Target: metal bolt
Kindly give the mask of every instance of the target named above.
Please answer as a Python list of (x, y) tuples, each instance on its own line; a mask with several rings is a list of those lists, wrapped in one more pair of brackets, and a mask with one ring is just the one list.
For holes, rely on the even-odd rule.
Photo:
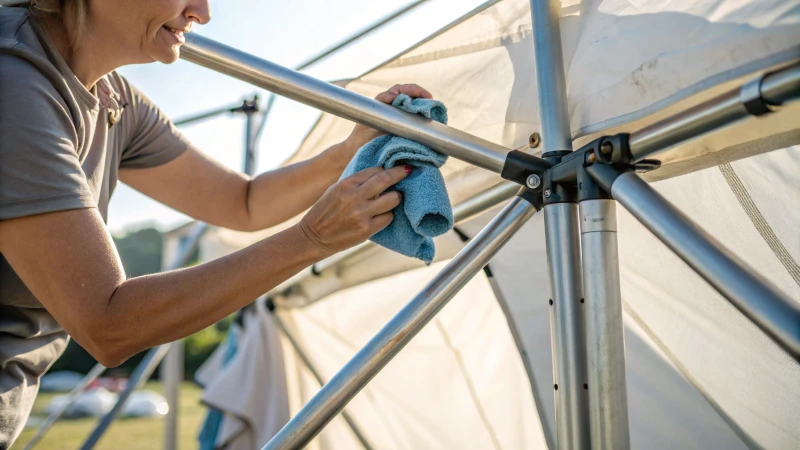
[(530, 135), (529, 140), (529, 147), (531, 148), (535, 148), (539, 146), (541, 141), (541, 137), (539, 133), (535, 132)]
[(534, 174), (532, 174), (527, 178), (526, 183), (527, 187), (531, 189), (535, 189), (539, 187), (541, 183), (541, 179), (538, 175)]
[(602, 153), (606, 155), (611, 153), (613, 149), (613, 145), (609, 142), (605, 142), (601, 145), (600, 149)]
[(544, 196), (545, 198), (549, 198), (551, 196), (551, 192), (550, 189), (548, 189), (544, 191)]
[(586, 158), (586, 162), (589, 163), (594, 163), (596, 159), (594, 152), (589, 152), (591, 153), (587, 153)]

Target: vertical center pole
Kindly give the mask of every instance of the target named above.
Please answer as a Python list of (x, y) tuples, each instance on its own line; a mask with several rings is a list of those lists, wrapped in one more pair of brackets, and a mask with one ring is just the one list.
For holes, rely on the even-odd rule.
[(164, 450), (175, 450), (178, 448), (179, 410), (180, 388), (181, 383), (184, 377), (184, 344), (183, 340), (178, 340), (171, 343), (161, 366), (160, 371), (164, 389), (164, 393), (169, 409), (165, 418), (164, 425)]
[[(553, 355), (555, 408), (556, 414), (556, 448), (561, 449), (590, 449), (588, 398), (584, 389), (586, 383), (585, 348), (581, 302), (582, 290), (579, 237), (577, 215), (578, 209), (575, 196), (545, 184), (545, 204), (544, 211), (551, 298), (551, 328)], [(573, 150), (569, 120), (565, 74), (559, 22), (560, 0), (531, 0), (532, 29), (543, 152), (543, 158), (557, 162), (562, 155)]]
[(622, 307), (621, 302), (619, 261), (617, 242), (616, 201), (608, 199), (589, 199), (579, 201), (580, 216), (586, 331), (588, 385), (592, 449), (611, 450), (625, 450), (630, 448), (629, 436)]
[(251, 109), (245, 109), (244, 111), (246, 115), (245, 140), (244, 171), (248, 176), (253, 176), (255, 172), (255, 136), (254, 117), (257, 112), (257, 108), (253, 108)]
[(545, 226), (551, 299), (550, 313), (553, 362), (556, 430), (556, 445), (558, 449), (590, 449), (588, 401), (584, 386), (587, 382), (586, 375), (582, 306), (582, 293), (579, 238), (577, 218), (578, 205), (573, 203), (558, 203), (545, 206)]
[(534, 55), (543, 150), (543, 157), (547, 158), (555, 151), (572, 150), (572, 141), (569, 120), (565, 75), (559, 19), (560, 0), (531, 0), (532, 29), (534, 48)]

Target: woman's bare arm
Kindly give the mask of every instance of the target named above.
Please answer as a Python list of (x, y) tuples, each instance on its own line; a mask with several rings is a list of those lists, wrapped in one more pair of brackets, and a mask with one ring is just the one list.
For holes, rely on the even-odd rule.
[[(336, 182), (355, 152), (362, 146), (382, 133), (358, 124), (347, 139), (311, 159), (259, 175), (252, 179), (238, 172), (228, 169), (192, 148), (171, 162), (153, 168), (121, 170), (119, 175), (122, 181), (147, 195), (192, 217), (214, 225), (245, 231), (255, 231), (279, 224), (301, 213), (313, 205), (330, 185)], [(394, 86), (376, 97), (380, 102), (391, 103), (400, 92), (413, 97), (431, 98), (431, 94), (413, 83)]]
[(97, 209), (78, 209), (0, 221), (0, 251), (33, 294), (68, 332), (101, 363), (109, 367), (117, 365), (138, 351), (187, 336), (214, 323), (242, 307), (307, 266), (333, 253), (361, 242), (391, 222), (391, 210), (401, 201), (398, 192), (381, 193), (406, 176), (409, 169), (400, 167), (389, 170), (367, 169), (332, 186), (299, 224), (226, 257), (190, 268), (127, 279), (113, 243)]
[(222, 227), (244, 231), (255, 231), (279, 224), (307, 210), (341, 175), (347, 162), (335, 157), (344, 151), (340, 149), (341, 144), (309, 160), (264, 173), (252, 179), (241, 173), (228, 169), (192, 147), (176, 159), (160, 166), (144, 169), (129, 169), (119, 171), (121, 180), (144, 194), (199, 220)]

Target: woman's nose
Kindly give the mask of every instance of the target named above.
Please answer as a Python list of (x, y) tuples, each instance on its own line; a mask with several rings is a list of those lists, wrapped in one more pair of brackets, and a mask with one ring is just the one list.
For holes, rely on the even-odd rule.
[(210, 8), (208, 0), (189, 0), (187, 5), (184, 11), (184, 15), (187, 20), (199, 23), (200, 24), (205, 24), (209, 22), (211, 18)]

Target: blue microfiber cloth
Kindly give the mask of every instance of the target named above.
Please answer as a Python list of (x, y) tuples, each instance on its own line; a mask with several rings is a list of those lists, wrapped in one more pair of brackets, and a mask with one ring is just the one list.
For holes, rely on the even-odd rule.
[[(405, 164), (413, 166), (411, 174), (394, 187), (403, 194), (403, 202), (393, 210), (394, 218), (391, 224), (370, 238), (375, 243), (404, 255), (421, 259), (428, 265), (432, 262), (435, 252), (433, 237), (443, 234), (452, 229), (454, 224), (452, 210), (444, 181), (439, 169), (447, 161), (447, 156), (438, 153), (423, 145), (401, 137), (384, 135), (369, 142), (360, 148), (343, 173), (342, 179), (369, 167), (381, 166), (386, 169)], [(391, 105), (411, 113), (419, 114), (443, 124), (447, 124), (447, 109), (440, 101), (420, 98), (412, 99), (407, 95), (399, 94)]]

